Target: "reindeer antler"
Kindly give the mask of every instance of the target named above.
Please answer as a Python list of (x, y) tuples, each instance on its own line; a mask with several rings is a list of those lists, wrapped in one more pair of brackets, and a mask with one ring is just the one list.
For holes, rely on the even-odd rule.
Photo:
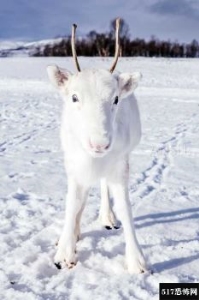
[[(118, 59), (120, 54), (119, 34), (120, 24), (120, 18), (117, 18), (116, 21), (116, 31), (115, 38), (116, 36), (115, 47), (115, 58), (113, 63), (110, 69), (110, 71), (112, 74), (117, 64)], [(72, 29), (71, 44), (72, 50), (72, 54), (75, 62), (75, 66), (76, 66), (78, 72), (81, 72), (80, 66), (78, 61), (76, 52), (75, 43), (75, 34), (77, 26), (76, 24), (73, 24)]]
[(78, 72), (81, 72), (80, 66), (78, 62), (76, 51), (75, 44), (75, 34), (77, 26), (76, 24), (73, 24), (72, 29), (71, 44), (72, 50), (72, 54), (75, 62), (75, 66), (76, 66)]
[(115, 58), (111, 68), (110, 67), (110, 71), (112, 74), (117, 64), (118, 59), (120, 54), (120, 50), (119, 37), (120, 21), (120, 18), (117, 18), (116, 21), (116, 29), (115, 38), (116, 36), (115, 45)]

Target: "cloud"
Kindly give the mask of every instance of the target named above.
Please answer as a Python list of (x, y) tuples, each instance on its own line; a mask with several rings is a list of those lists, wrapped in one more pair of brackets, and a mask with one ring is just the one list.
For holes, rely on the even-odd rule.
[(79, 23), (80, 34), (84, 33), (89, 30), (97, 28), (104, 28), (104, 26), (107, 22), (107, 29), (111, 18), (113, 18), (120, 14), (121, 10), (121, 4), (120, 0), (111, 0), (107, 1), (103, 0), (99, 1), (93, 0), (82, 1), (78, 0), (69, 1), (65, 0), (36, 0), (32, 1), (26, 0), (7, 0), (2, 3), (0, 11), (0, 38), (12, 37), (13, 33), (17, 36), (28, 36), (40, 38), (49, 37), (53, 37), (59, 35), (70, 34), (71, 24), (75, 22)]
[(109, 30), (110, 21), (116, 17), (119, 16), (125, 19), (129, 25), (132, 38), (139, 37), (144, 38), (148, 38), (153, 34), (162, 39), (170, 39), (188, 40), (199, 37), (197, 28), (199, 27), (199, 0), (127, 0), (123, 1), (119, 0), (88, 0), (84, 1), (80, 0), (16, 0), (7, 0), (1, 1), (0, 18), (0, 39), (9, 39), (36, 40), (48, 38), (52, 38), (58, 36), (69, 35), (71, 31), (71, 26), (74, 22), (78, 24), (78, 30), (77, 35), (81, 36), (86, 34), (91, 30), (96, 30), (100, 32), (104, 32)]
[(198, 0), (160, 0), (153, 4), (154, 5), (149, 6), (149, 11), (156, 14), (165, 15), (184, 16), (191, 19), (194, 18), (199, 18), (199, 5)]

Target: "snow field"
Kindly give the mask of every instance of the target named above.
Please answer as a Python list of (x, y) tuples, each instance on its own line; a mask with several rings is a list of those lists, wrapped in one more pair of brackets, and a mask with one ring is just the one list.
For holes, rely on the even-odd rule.
[[(122, 229), (109, 231), (102, 228), (97, 220), (100, 201), (98, 185), (91, 189), (82, 221), (82, 237), (77, 246), (78, 256), (78, 264), (73, 270), (57, 270), (52, 262), (56, 249), (55, 244), (61, 232), (64, 218), (65, 195), (67, 190), (67, 180), (63, 165), (63, 156), (60, 149), (59, 132), (62, 102), (59, 96), (48, 81), (45, 69), (47, 65), (54, 63), (74, 71), (72, 58), (11, 58), (0, 60), (0, 215), (0, 299), (58, 300), (117, 299), (154, 300), (158, 299), (159, 282), (199, 282), (199, 228), (198, 224), (199, 214), (199, 117), (199, 88), (198, 59), (166, 59), (122, 58), (117, 66), (120, 71), (142, 71), (143, 79), (135, 93), (138, 99), (141, 114), (143, 134), (141, 144), (131, 153), (131, 172), (129, 190), (138, 238), (148, 262), (155, 274), (128, 275), (124, 262), (124, 239)], [(94, 67), (109, 68), (111, 59), (89, 58), (80, 58), (82, 67)]]

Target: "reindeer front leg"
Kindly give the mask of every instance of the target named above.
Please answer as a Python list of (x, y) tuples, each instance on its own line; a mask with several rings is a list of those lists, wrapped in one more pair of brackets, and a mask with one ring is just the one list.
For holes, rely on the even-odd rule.
[(115, 216), (110, 206), (110, 198), (109, 191), (107, 183), (106, 178), (102, 178), (100, 182), (101, 188), (101, 204), (99, 214), (99, 219), (103, 227), (104, 226), (107, 230), (114, 228), (118, 229), (119, 227), (117, 226)]
[(75, 265), (77, 261), (75, 253), (76, 249), (77, 234), (79, 234), (79, 227), (80, 217), (86, 200), (87, 194), (87, 189), (77, 184), (73, 178), (68, 178), (68, 191), (66, 203), (66, 210), (64, 227), (60, 238), (58, 244), (58, 249), (54, 259), (54, 262), (57, 268), (60, 269), (67, 265), (68, 268), (72, 268)]
[(117, 174), (115, 178), (112, 177), (109, 182), (109, 185), (111, 189), (112, 194), (114, 198), (117, 215), (121, 222), (123, 226), (125, 240), (126, 246), (126, 260), (127, 266), (129, 273), (139, 273), (143, 272), (147, 270), (145, 259), (143, 255), (136, 236), (134, 227), (132, 213), (129, 199), (128, 190), (128, 176), (126, 171), (122, 174)]

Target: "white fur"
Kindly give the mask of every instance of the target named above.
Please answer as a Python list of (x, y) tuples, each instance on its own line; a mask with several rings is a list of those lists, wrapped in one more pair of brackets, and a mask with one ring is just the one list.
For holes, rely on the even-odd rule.
[[(51, 81), (59, 90), (64, 101), (61, 131), (61, 138), (65, 160), (65, 166), (68, 178), (68, 192), (66, 204), (66, 215), (64, 228), (58, 244), (58, 250), (55, 256), (55, 263), (64, 266), (72, 267), (76, 262), (76, 243), (80, 234), (80, 221), (88, 193), (89, 187), (98, 180), (101, 180), (101, 200), (100, 218), (103, 226), (115, 227), (115, 218), (109, 203), (109, 189), (112, 194), (114, 199), (118, 217), (119, 217), (123, 226), (126, 245), (126, 261), (129, 272), (134, 273), (138, 273), (146, 270), (146, 263), (135, 234), (128, 192), (128, 186), (129, 168), (128, 164), (130, 151), (139, 143), (141, 135), (141, 127), (138, 107), (133, 92), (136, 87), (141, 76), (139, 72), (131, 74), (125, 73), (114, 75), (105, 70), (85, 70), (73, 75), (66, 70), (60, 69), (56, 66), (49, 66), (47, 70)], [(73, 103), (72, 98), (73, 94), (77, 96), (79, 101)], [(119, 96), (119, 101), (117, 105), (113, 104), (116, 96)]]

